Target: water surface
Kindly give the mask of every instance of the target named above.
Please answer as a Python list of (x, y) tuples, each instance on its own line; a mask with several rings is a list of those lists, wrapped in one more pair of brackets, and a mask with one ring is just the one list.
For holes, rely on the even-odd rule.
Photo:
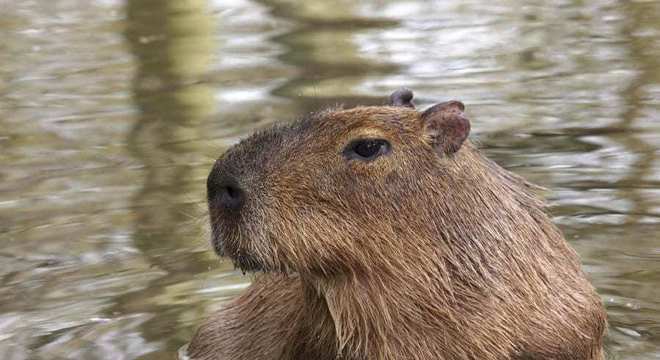
[(660, 3), (651, 1), (576, 1), (546, 2), (521, 0), (442, 2), (415, 1), (167, 0), (73, 0), (0, 2), (0, 326), (0, 359), (172, 359), (205, 316), (241, 291), (249, 281), (213, 255), (208, 243), (204, 184), (212, 162), (223, 150), (254, 130), (333, 104), (380, 104), (395, 87), (406, 86), (415, 89), (420, 107), (452, 98), (466, 102), (475, 137), (488, 154), (501, 164), (550, 189), (550, 211), (582, 258), (587, 272), (601, 294), (610, 318), (609, 347), (619, 359), (660, 359)]

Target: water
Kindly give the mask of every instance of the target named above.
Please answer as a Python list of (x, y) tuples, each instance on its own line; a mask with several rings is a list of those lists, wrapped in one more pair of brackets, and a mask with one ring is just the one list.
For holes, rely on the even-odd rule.
[(660, 359), (660, 3), (641, 1), (473, 1), (432, 3), (427, 1), (354, 1), (228, 0), (209, 2), (201, 0), (104, 0), (18, 1), (0, 0), (0, 325), (0, 359), (172, 359), (205, 316), (241, 291), (249, 280), (215, 258), (208, 245), (204, 183), (212, 162), (224, 149), (258, 128), (334, 104), (380, 104), (393, 89), (404, 85), (415, 89), (420, 107), (451, 98), (466, 102), (474, 133), (487, 153), (501, 164), (552, 190), (548, 194), (554, 218), (583, 258), (585, 268), (604, 299), (610, 318), (609, 347), (619, 359)]

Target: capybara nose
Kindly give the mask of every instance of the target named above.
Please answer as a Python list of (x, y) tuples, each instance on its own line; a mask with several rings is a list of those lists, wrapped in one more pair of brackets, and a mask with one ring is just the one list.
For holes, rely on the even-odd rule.
[(218, 197), (219, 205), (223, 208), (230, 211), (236, 211), (240, 210), (243, 205), (245, 201), (245, 193), (240, 187), (237, 182), (229, 179), (228, 179), (219, 183), (218, 193)]

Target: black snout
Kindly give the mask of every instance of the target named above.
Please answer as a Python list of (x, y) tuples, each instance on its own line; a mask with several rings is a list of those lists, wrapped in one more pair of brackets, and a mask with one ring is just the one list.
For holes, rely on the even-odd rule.
[(237, 211), (241, 209), (245, 202), (246, 196), (245, 192), (241, 187), (236, 179), (226, 173), (221, 173), (217, 170), (213, 170), (210, 175), (207, 182), (207, 186), (209, 205), (229, 211)]
[(218, 193), (218, 199), (219, 205), (223, 208), (227, 210), (235, 211), (240, 209), (243, 205), (245, 201), (245, 194), (244, 192), (235, 181), (230, 180), (226, 180), (219, 184)]

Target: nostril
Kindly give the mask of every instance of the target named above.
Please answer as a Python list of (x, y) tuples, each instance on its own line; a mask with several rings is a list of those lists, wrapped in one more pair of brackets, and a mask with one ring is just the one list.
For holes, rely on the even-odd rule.
[(220, 187), (220, 197), (219, 201), (221, 206), (229, 210), (237, 210), (241, 208), (244, 202), (245, 195), (242, 189), (237, 186), (233, 184), (225, 184)]
[(232, 186), (226, 186), (224, 190), (230, 198), (235, 198), (240, 197), (240, 190)]

